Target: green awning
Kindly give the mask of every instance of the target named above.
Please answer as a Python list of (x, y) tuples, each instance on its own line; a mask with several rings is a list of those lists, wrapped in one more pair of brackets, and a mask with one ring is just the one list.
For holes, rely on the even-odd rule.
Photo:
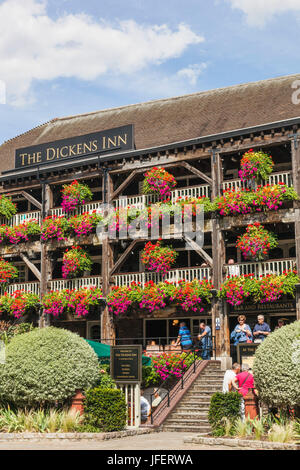
[[(110, 358), (110, 347), (109, 345), (97, 342), (96, 341), (86, 340), (93, 349), (97, 355), (99, 359), (100, 359), (104, 362), (109, 362)], [(142, 364), (145, 366), (151, 365), (151, 358), (146, 356), (142, 356)]]

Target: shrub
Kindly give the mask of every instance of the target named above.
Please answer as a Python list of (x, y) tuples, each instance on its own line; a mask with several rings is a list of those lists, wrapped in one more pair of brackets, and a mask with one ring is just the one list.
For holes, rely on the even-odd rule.
[(210, 405), (208, 418), (210, 424), (212, 428), (213, 435), (219, 435), (217, 436), (225, 435), (226, 420), (230, 420), (233, 427), (236, 421), (240, 417), (241, 397), (237, 392), (233, 392), (225, 393), (218, 392), (212, 395)]
[(36, 329), (30, 332), (17, 336), (6, 346), (6, 363), (0, 366), (0, 401), (8, 402), (21, 407), (36, 407), (45, 406), (57, 403), (63, 403), (74, 396), (77, 389), (84, 390), (94, 386), (99, 378), (99, 368), (97, 356), (87, 342), (75, 334), (60, 328), (49, 327), (42, 329)]
[(258, 347), (255, 355), (253, 368), (255, 385), (263, 402), (280, 408), (289, 407), (293, 408), (300, 405), (300, 320), (277, 330), (266, 338), (266, 340)]
[(0, 410), (0, 432), (48, 432), (52, 433), (57, 432), (71, 432), (78, 431), (80, 427), (83, 418), (80, 416), (79, 412), (75, 412), (72, 410), (58, 410), (54, 409), (46, 410), (20, 410), (14, 411), (9, 408)]
[(96, 388), (88, 390), (85, 397), (84, 404), (85, 417), (84, 424), (89, 427), (97, 429), (99, 431), (110, 432), (123, 430), (126, 424), (127, 418), (127, 407), (124, 395), (119, 389), (103, 388), (101, 386)]

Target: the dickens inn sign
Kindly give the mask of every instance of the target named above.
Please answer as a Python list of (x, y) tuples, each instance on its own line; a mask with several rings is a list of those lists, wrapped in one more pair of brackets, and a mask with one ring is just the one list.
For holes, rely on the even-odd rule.
[(117, 128), (80, 136), (37, 145), (16, 150), (15, 159), (15, 168), (25, 168), (42, 164), (55, 163), (71, 159), (82, 157), (93, 154), (99, 154), (99, 153), (130, 150), (134, 148), (133, 137), (133, 125), (128, 125)]

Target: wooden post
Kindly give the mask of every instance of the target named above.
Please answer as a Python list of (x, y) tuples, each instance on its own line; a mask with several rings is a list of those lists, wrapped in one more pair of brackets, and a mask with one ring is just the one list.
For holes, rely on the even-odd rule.
[[(102, 241), (102, 286), (103, 296), (106, 297), (110, 290), (110, 272), (112, 268), (113, 264), (113, 255), (112, 246), (109, 239), (107, 234), (107, 237), (104, 237)], [(115, 335), (115, 331), (112, 318), (110, 314), (107, 306), (102, 310), (101, 321), (101, 338), (102, 342), (110, 345), (114, 345)], [(109, 204), (111, 203), (111, 197), (113, 192), (113, 188), (112, 179), (107, 169), (104, 169), (103, 176), (103, 202)]]
[[(49, 253), (47, 249), (47, 245), (45, 243), (41, 243), (41, 266), (40, 273), (41, 271), (40, 294), (41, 299), (48, 291), (48, 283), (52, 276), (52, 262), (49, 256)], [(42, 220), (49, 215), (49, 211), (53, 206), (53, 193), (51, 188), (49, 184), (43, 183), (42, 188)], [(50, 320), (49, 316), (45, 317), (43, 313), (40, 315), (39, 326), (40, 328), (45, 327), (50, 325)]]
[[(228, 317), (227, 309), (222, 300), (215, 297), (212, 306), (212, 330), (216, 340), (216, 353), (217, 357), (226, 357), (230, 356), (230, 347)], [(212, 243), (213, 265), (213, 280), (214, 288), (218, 291), (220, 288), (223, 281), (223, 270), (226, 255), (224, 235), (220, 227), (219, 220), (215, 215), (212, 220)], [(222, 164), (219, 152), (215, 149), (213, 149), (211, 158), (212, 178), (213, 182), (212, 187), (212, 198), (220, 196), (223, 177), (222, 170)], [(218, 329), (216, 329), (216, 324), (218, 320)]]
[[(295, 134), (291, 142), (292, 161), (293, 175), (293, 185), (295, 189), (300, 197), (300, 177), (299, 173), (300, 169), (300, 135)], [(298, 201), (294, 202), (295, 216), (295, 234), (296, 256), (296, 265), (299, 273), (300, 271), (300, 209), (300, 205)], [(300, 290), (298, 287), (296, 290), (296, 314), (297, 320), (300, 320)]]

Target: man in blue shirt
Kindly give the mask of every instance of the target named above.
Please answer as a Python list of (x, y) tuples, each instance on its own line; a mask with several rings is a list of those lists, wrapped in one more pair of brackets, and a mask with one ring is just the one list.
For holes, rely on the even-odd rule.
[(182, 349), (183, 350), (191, 350), (193, 345), (190, 331), (187, 327), (184, 321), (179, 324), (179, 330), (178, 337), (176, 343), (176, 347), (180, 342)]
[(264, 322), (264, 316), (262, 315), (258, 315), (257, 319), (258, 321), (253, 330), (254, 342), (256, 343), (262, 343), (271, 332), (271, 330), (268, 324)]

